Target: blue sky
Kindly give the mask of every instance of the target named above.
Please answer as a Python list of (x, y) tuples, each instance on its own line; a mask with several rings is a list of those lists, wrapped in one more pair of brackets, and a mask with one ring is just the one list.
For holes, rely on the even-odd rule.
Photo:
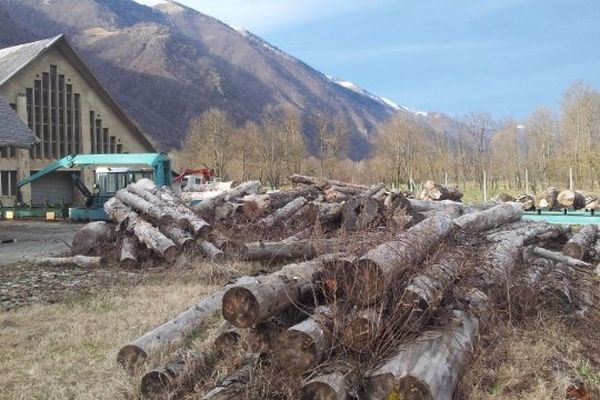
[[(500, 118), (508, 117), (525, 118), (538, 104), (558, 108), (562, 92), (574, 81), (583, 80), (600, 89), (600, 0), (413, 0), (409, 1), (389, 0), (180, 0), (180, 2), (232, 25), (246, 28), (326, 74), (354, 82), (375, 94), (388, 98), (400, 104), (428, 111), (441, 111), (456, 116), (472, 111), (488, 111)], [(137, 0), (150, 5), (160, 2), (155, 0)]]

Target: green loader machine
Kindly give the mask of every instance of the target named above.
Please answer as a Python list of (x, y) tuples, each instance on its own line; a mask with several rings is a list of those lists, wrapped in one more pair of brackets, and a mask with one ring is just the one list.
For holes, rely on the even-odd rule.
[[(103, 208), (106, 201), (115, 196), (116, 192), (131, 183), (144, 178), (152, 179), (159, 186), (171, 186), (172, 180), (171, 164), (169, 159), (164, 153), (142, 153), (138, 154), (97, 154), (71, 155), (50, 164), (44, 169), (17, 183), (18, 189), (62, 168), (70, 169), (87, 166), (95, 166), (95, 182), (93, 191), (87, 188), (77, 173), (71, 175), (72, 182), (81, 192), (85, 198), (84, 204), (68, 207), (68, 216), (71, 220), (80, 221), (110, 220)], [(23, 205), (17, 198), (19, 204), (12, 208), (16, 217), (28, 217), (43, 216), (50, 208), (44, 208), (40, 210)], [(62, 217), (66, 217), (67, 207), (55, 207), (53, 211), (61, 210)]]

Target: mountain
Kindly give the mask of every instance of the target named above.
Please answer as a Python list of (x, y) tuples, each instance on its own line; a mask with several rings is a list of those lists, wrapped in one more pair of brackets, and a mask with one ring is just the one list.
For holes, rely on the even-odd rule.
[(367, 137), (378, 125), (397, 112), (397, 108), (378, 99), (341, 86), (306, 64), (247, 31), (233, 28), (211, 17), (172, 1), (162, 3), (153, 8), (141, 5), (131, 0), (0, 0), (0, 45), (7, 46), (54, 35), (63, 32), (117, 100), (163, 150), (180, 146), (190, 119), (213, 106), (225, 110), (240, 124), (248, 120), (258, 120), (264, 107), (271, 104), (293, 107), (302, 113), (309, 136), (314, 146), (314, 122), (318, 114), (323, 113), (331, 118), (343, 118), (352, 130), (349, 152), (353, 158), (362, 158), (368, 150)]

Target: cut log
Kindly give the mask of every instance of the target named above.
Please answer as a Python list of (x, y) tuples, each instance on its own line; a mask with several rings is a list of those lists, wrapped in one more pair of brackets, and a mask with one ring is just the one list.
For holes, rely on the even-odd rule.
[(200, 251), (209, 259), (215, 261), (222, 261), (225, 257), (224, 252), (217, 247), (211, 242), (205, 240), (201, 240), (199, 243)]
[(377, 184), (370, 187), (370, 188), (359, 193), (359, 196), (364, 198), (369, 197), (375, 197), (373, 196), (383, 190), (385, 193), (385, 184), (383, 183), (379, 183)]
[(275, 342), (273, 352), (274, 359), (280, 366), (298, 372), (302, 372), (318, 364), (325, 356), (332, 346), (332, 332), (333, 322), (331, 318), (331, 310), (327, 307), (319, 307), (313, 316), (298, 324), (293, 326), (280, 335)]
[(272, 212), (283, 207), (289, 203), (297, 198), (303, 197), (309, 201), (316, 199), (319, 194), (319, 190), (313, 186), (309, 186), (303, 185), (289, 190), (285, 190), (274, 192), (269, 194), (268, 203), (268, 210)]
[(446, 187), (428, 179), (423, 186), (423, 190), (420, 195), (419, 198), (423, 200), (431, 200), (435, 201), (446, 200), (459, 201), (463, 196), (459, 189), (455, 187)]
[(207, 215), (211, 216), (214, 211), (215, 207), (224, 202), (243, 197), (244, 195), (256, 193), (259, 189), (261, 185), (259, 181), (247, 181), (231, 189), (223, 191), (223, 192), (216, 196), (205, 200), (198, 204), (193, 206), (194, 210), (202, 215)]
[(232, 239), (228, 237), (217, 231), (213, 231), (211, 235), (211, 241), (216, 247), (222, 251), (227, 258), (234, 259), (242, 259), (246, 258), (247, 248), (245, 244), (237, 240)]
[(329, 228), (339, 227), (342, 219), (342, 211), (343, 205), (339, 203), (313, 202), (317, 207), (318, 211), (318, 219), (322, 227)]
[(117, 199), (113, 197), (105, 203), (104, 208), (107, 213), (112, 219), (120, 224), (125, 226), (127, 230), (134, 233), (141, 243), (143, 243), (149, 248), (155, 251), (161, 255), (168, 261), (174, 261), (178, 255), (179, 251), (174, 242), (163, 234), (149, 223), (145, 221), (136, 213)]
[(396, 240), (382, 244), (364, 254), (360, 259), (355, 262), (344, 285), (344, 291), (354, 304), (367, 305), (377, 302), (389, 288), (392, 283), (398, 281), (405, 271), (412, 266), (426, 258), (430, 251), (440, 244), (452, 230), (452, 219), (445, 216), (438, 216), (425, 220), (402, 233)]
[(522, 209), (526, 211), (530, 211), (535, 210), (535, 203), (536, 201), (535, 196), (528, 194), (524, 194), (519, 196), (518, 196), (516, 200), (517, 203), (521, 204)]
[(172, 361), (162, 368), (154, 369), (148, 372), (142, 377), (140, 385), (140, 391), (146, 398), (163, 399), (168, 399), (171, 393), (177, 386), (178, 377), (184, 372), (187, 366), (186, 358), (182, 357), (178, 357), (173, 361)]
[(504, 192), (499, 194), (493, 199), (493, 201), (501, 203), (510, 202), (515, 202), (516, 200), (517, 199), (513, 196)]
[(299, 174), (295, 174), (288, 177), (289, 181), (294, 184), (311, 185), (317, 186), (319, 183), (319, 179), (315, 177), (301, 175)]
[(101, 255), (101, 245), (109, 242), (113, 236), (115, 228), (113, 224), (109, 224), (104, 221), (95, 221), (87, 224), (76, 232), (72, 240), (71, 251), (72, 255)]
[(454, 224), (461, 229), (470, 232), (479, 232), (495, 228), (504, 224), (515, 221), (520, 220), (523, 214), (523, 210), (514, 203), (503, 203), (486, 210), (472, 213), (469, 213), (455, 219)]
[(272, 351), (272, 346), (281, 333), (285, 332), (286, 327), (273, 319), (259, 323), (246, 330), (246, 341), (248, 344), (251, 352), (257, 354), (270, 354)]
[(137, 241), (135, 237), (129, 236), (125, 236), (121, 243), (121, 251), (120, 255), (119, 264), (122, 268), (131, 269), (137, 268), (139, 266), (138, 259), (138, 251), (137, 247), (138, 245)]
[(379, 201), (384, 202), (388, 194), (387, 195), (387, 190), (384, 188), (383, 188), (378, 191), (379, 192), (374, 193), (371, 197)]
[(216, 314), (219, 310), (225, 289), (221, 289), (200, 301), (199, 303), (158, 327), (122, 347), (117, 354), (117, 361), (128, 373), (132, 373), (145, 363), (148, 357), (150, 357), (161, 349), (166, 347), (175, 345), (179, 343), (195, 330), (202, 325), (204, 321)]
[(557, 199), (559, 192), (555, 187), (550, 187), (535, 197), (536, 199), (535, 207), (538, 209), (556, 210), (561, 209)]
[(478, 328), (478, 322), (476, 318), (465, 313), (456, 311), (454, 317), (449, 326), (442, 330), (425, 332), (416, 339), (401, 346), (398, 353), (377, 370), (369, 374), (365, 391), (364, 398), (369, 400), (404, 399), (451, 400), (460, 379), (471, 358)]
[(415, 212), (419, 212), (437, 210), (442, 210), (450, 206), (455, 207), (459, 207), (466, 211), (470, 211), (474, 208), (469, 207), (462, 203), (454, 201), (449, 200), (435, 201), (431, 201), (412, 199), (407, 199), (411, 207), (411, 210)]
[(258, 359), (253, 359), (245, 364), (244, 366), (232, 374), (223, 379), (217, 386), (206, 394), (201, 400), (241, 400), (245, 399), (244, 390), (247, 386), (251, 378), (253, 372), (258, 362)]
[(179, 212), (168, 204), (155, 194), (139, 185), (136, 183), (130, 183), (126, 188), (127, 191), (142, 198), (153, 205), (159, 208), (163, 211), (167, 213), (175, 222), (179, 228), (184, 229), (188, 229), (190, 225), (189, 218), (184, 214)]
[(341, 203), (347, 200), (350, 196), (344, 193), (338, 191), (334, 189), (331, 188), (324, 191), (325, 201), (329, 203)]
[(195, 236), (206, 235), (210, 230), (210, 225), (191, 210), (178, 202), (173, 193), (165, 187), (159, 189), (154, 182), (148, 179), (143, 179), (137, 182), (137, 185), (146, 190), (154, 194), (171, 207), (179, 214), (180, 214), (186, 218), (189, 224), (189, 228)]
[(315, 258), (318, 252), (325, 253), (331, 253), (341, 246), (343, 242), (339, 239), (303, 240), (286, 240), (275, 242), (260, 242), (248, 243), (246, 246), (245, 259), (248, 261), (261, 261), (269, 263), (285, 260), (298, 260), (302, 259), (307, 260)]
[(187, 250), (194, 248), (196, 244), (196, 242), (190, 234), (179, 227), (175, 225), (166, 225), (161, 228), (165, 235), (171, 239), (180, 249)]
[(382, 312), (381, 308), (367, 308), (356, 311), (349, 319), (342, 332), (341, 342), (347, 347), (358, 352), (365, 352), (370, 349), (370, 345), (381, 332), (383, 327)]
[(228, 289), (223, 298), (222, 310), (224, 318), (233, 325), (239, 328), (247, 328), (275, 316), (298, 302), (306, 291), (311, 291), (313, 283), (321, 272), (323, 267), (323, 259), (335, 257), (328, 255), (306, 262), (286, 265), (278, 271), (268, 275), (242, 278), (232, 287)]
[(347, 396), (346, 381), (344, 375), (338, 372), (317, 376), (306, 383), (302, 386), (300, 398), (302, 400), (347, 400)]
[(564, 264), (591, 273), (593, 268), (592, 264), (586, 262), (579, 259), (573, 258), (565, 254), (549, 250), (539, 247), (534, 247), (532, 253), (533, 255)]
[(384, 219), (384, 208), (382, 203), (370, 197), (360, 198), (359, 196), (348, 200), (344, 203), (341, 211), (342, 217), (342, 226), (348, 230), (356, 230), (372, 228), (382, 223)]
[(253, 220), (258, 218), (266, 214), (269, 203), (270, 195), (268, 194), (250, 194), (252, 195), (247, 195), (242, 198), (242, 211), (245, 216), (249, 219)]
[(404, 328), (413, 331), (417, 330), (421, 327), (428, 321), (428, 317), (436, 311), (445, 294), (457, 278), (461, 267), (466, 259), (465, 253), (455, 248), (455, 250), (438, 253), (432, 263), (425, 265), (418, 274), (412, 277), (408, 285), (404, 291), (397, 305), (398, 314), (402, 316)]
[(581, 260), (587, 255), (589, 254), (596, 240), (597, 233), (598, 229), (596, 224), (587, 224), (566, 243), (563, 249), (563, 253), (568, 256)]
[(585, 207), (585, 198), (583, 194), (579, 192), (575, 191), (568, 190), (564, 190), (558, 194), (557, 199), (558, 204), (563, 208), (573, 209), (578, 210), (576, 209), (581, 209)]
[(47, 265), (54, 266), (68, 266), (72, 265), (84, 268), (100, 268), (103, 262), (102, 257), (92, 256), (77, 255), (69, 257), (58, 257), (44, 258), (32, 259), (37, 264)]
[(319, 286), (326, 297), (334, 301), (338, 298), (344, 297), (343, 290), (344, 284), (356, 259), (355, 255), (341, 255), (335, 258), (323, 260), (323, 272), (319, 279)]
[(287, 204), (283, 207), (275, 211), (266, 217), (258, 221), (257, 226), (263, 229), (269, 228), (274, 226), (278, 223), (285, 220), (293, 215), (304, 206), (308, 202), (306, 198), (302, 197), (298, 197)]
[(116, 193), (115, 197), (124, 204), (137, 212), (144, 214), (156, 220), (159, 225), (165, 225), (173, 222), (173, 218), (171, 215), (161, 208), (156, 206), (140, 197), (124, 189), (122, 189)]

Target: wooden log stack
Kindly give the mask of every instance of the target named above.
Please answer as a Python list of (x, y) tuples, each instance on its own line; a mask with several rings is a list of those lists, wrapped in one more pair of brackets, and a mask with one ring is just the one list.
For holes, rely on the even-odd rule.
[[(457, 202), (460, 197), (429, 196), (429, 200), (414, 200), (386, 190), (382, 184), (368, 186), (297, 175), (291, 177), (294, 189), (262, 194), (254, 183), (244, 183), (220, 193), (217, 199), (193, 209), (179, 202), (168, 190), (141, 183), (107, 203), (107, 211), (119, 225), (116, 234), (122, 244), (119, 254), (122, 265), (133, 265), (137, 253), (149, 252), (168, 261), (181, 252), (199, 250), (216, 262), (233, 254), (242, 261), (262, 261), (271, 269), (256, 276), (243, 276), (194, 305), (180, 315), (123, 346), (116, 359), (128, 372), (135, 372), (165, 349), (175, 350), (187, 344), (185, 339), (198, 330), (208, 318), (220, 313), (225, 323), (223, 331), (208, 345), (220, 355), (213, 362), (219, 367), (216, 381), (199, 376), (195, 386), (206, 399), (227, 399), (276, 397), (282, 387), (268, 389), (284, 378), (294, 380), (292, 397), (306, 399), (387, 399), (394, 398), (453, 399), (462, 375), (471, 360), (481, 334), (492, 322), (493, 307), (505, 307), (515, 286), (546, 300), (555, 299), (565, 311), (583, 317), (593, 306), (594, 295), (577, 280), (594, 272), (589, 260), (596, 255), (597, 226), (586, 227), (571, 237), (569, 230), (559, 226), (522, 220), (523, 207), (515, 202), (474, 207)], [(177, 387), (186, 365), (170, 363), (166, 365), (151, 365), (141, 391), (165, 391), (166, 399)], [(233, 224), (236, 230), (259, 232), (265, 240), (246, 240), (226, 234), (225, 229)], [(204, 235), (192, 228), (201, 213), (205, 228), (210, 221), (212, 230)], [(530, 260), (544, 266), (530, 270), (518, 267)], [(219, 208), (232, 210), (224, 220), (217, 216)], [(407, 218), (401, 229), (397, 223), (399, 213)], [(154, 389), (156, 382), (164, 382), (165, 388)], [(363, 244), (372, 235), (380, 240)]]

